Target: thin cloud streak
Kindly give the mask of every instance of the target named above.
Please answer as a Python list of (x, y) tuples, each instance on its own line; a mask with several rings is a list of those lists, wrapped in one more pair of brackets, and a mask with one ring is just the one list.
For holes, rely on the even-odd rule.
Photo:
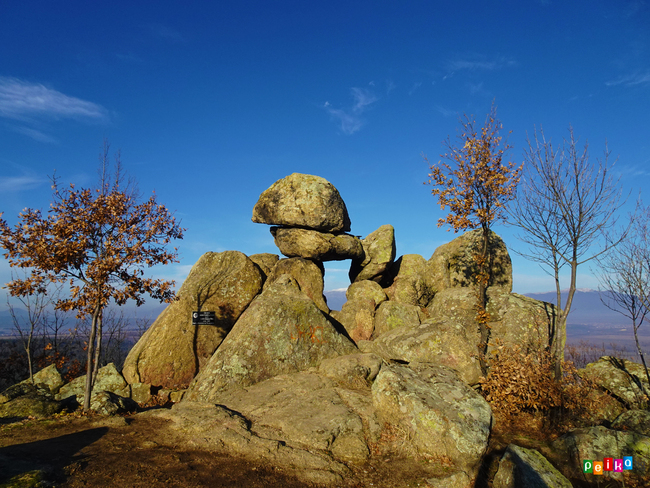
[(59, 141), (55, 138), (38, 130), (27, 127), (21, 126), (11, 127), (16, 132), (29, 137), (38, 142), (57, 144)]
[(100, 105), (74, 97), (69, 96), (40, 84), (29, 83), (15, 78), (5, 77), (0, 77), (0, 117), (18, 120), (24, 120), (34, 118), (52, 118), (56, 119), (63, 118), (103, 120), (107, 118), (107, 111)]
[(0, 192), (18, 192), (33, 189), (45, 184), (48, 180), (43, 178), (28, 176), (22, 176), (18, 177), (0, 177)]
[(650, 72), (646, 72), (644, 73), (639, 73), (631, 75), (620, 77), (618, 79), (611, 81), (605, 83), (606, 86), (618, 86), (616, 85), (633, 86), (650, 84)]
[(333, 119), (338, 119), (341, 125), (341, 129), (346, 135), (351, 135), (359, 131), (364, 124), (364, 120), (361, 118), (361, 114), (366, 111), (367, 107), (375, 103), (379, 99), (370, 90), (353, 87), (351, 91), (353, 99), (353, 104), (349, 110), (339, 109), (333, 108), (329, 102), (325, 102), (324, 107)]
[(477, 58), (477, 56), (468, 56), (467, 58), (463, 58), (451, 61), (447, 63), (446, 68), (448, 74), (443, 77), (443, 80), (459, 71), (467, 70), (468, 71), (492, 71), (516, 65), (516, 63), (513, 59), (503, 56), (501, 56), (494, 60), (476, 59), (470, 59), (473, 58)]

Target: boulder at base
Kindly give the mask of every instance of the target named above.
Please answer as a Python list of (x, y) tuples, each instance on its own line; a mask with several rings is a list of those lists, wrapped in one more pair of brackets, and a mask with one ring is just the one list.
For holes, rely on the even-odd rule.
[(443, 366), (435, 366), (412, 363), (407, 367), (399, 365), (383, 366), (372, 387), (373, 403), (381, 420), (408, 432), (411, 446), (416, 449), (418, 456), (434, 459), (438, 462), (447, 462), (464, 472), (473, 480), (477, 475), (481, 460), (487, 449), (492, 420), (491, 407), (479, 394), (460, 380), (454, 371)]
[(295, 280), (288, 275), (282, 275), (254, 300), (237, 322), (230, 333), (189, 388), (186, 398), (190, 400), (212, 402), (221, 391), (235, 386), (246, 387), (280, 374), (303, 371), (313, 366), (318, 366), (323, 359), (357, 352), (356, 347), (348, 338), (337, 331), (309, 297), (302, 293)]
[(62, 411), (65, 403), (54, 400), (53, 396), (49, 388), (44, 384), (34, 385), (24, 382), (12, 386), (0, 394), (0, 418), (46, 417)]
[(647, 405), (647, 398), (643, 390), (650, 392), (650, 388), (643, 365), (631, 361), (609, 356), (603, 356), (596, 362), (587, 364), (584, 369), (579, 370), (580, 376), (593, 382), (617, 398), (626, 403), (629, 408), (645, 408)]
[(294, 173), (277, 181), (260, 195), (258, 202), (254, 205), (252, 221), (258, 223), (306, 228), (325, 232), (350, 232), (350, 219), (345, 204), (338, 191), (331, 183), (321, 177)]
[(549, 461), (536, 450), (523, 448), (510, 443), (500, 461), (499, 467), (492, 484), (493, 488), (545, 487), (554, 488), (572, 488), (572, 484), (559, 471), (553, 467)]
[[(166, 388), (179, 389), (187, 387), (200, 369), (204, 366), (243, 311), (262, 289), (262, 275), (260, 269), (243, 253), (236, 251), (227, 251), (220, 253), (209, 252), (203, 255), (193, 267), (178, 293), (178, 300), (167, 307), (132, 349), (126, 359), (123, 370), (124, 376), (129, 383), (145, 383)], [(216, 325), (192, 325), (192, 311), (214, 311), (216, 316)]]

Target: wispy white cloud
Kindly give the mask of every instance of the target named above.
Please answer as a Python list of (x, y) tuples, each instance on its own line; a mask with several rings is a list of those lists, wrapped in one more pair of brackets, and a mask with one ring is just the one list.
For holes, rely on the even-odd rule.
[(422, 84), (422, 82), (414, 82), (412, 86), (408, 93), (409, 96), (419, 89)]
[(439, 113), (445, 117), (449, 117), (458, 115), (457, 114), (457, 112), (448, 109), (438, 105), (436, 105), (435, 108)]
[(106, 119), (107, 111), (100, 105), (74, 97), (69, 96), (40, 84), (26, 82), (15, 78), (5, 77), (0, 77), (0, 116), (7, 118), (22, 120), (32, 118), (44, 118)]
[(629, 86), (633, 86), (650, 84), (650, 71), (646, 71), (645, 73), (637, 73), (630, 75), (622, 76), (614, 80), (606, 82), (605, 83), (606, 86), (615, 86), (620, 85)]
[(46, 178), (24, 175), (23, 176), (13, 177), (0, 177), (0, 192), (19, 192), (36, 188), (48, 182)]
[(341, 125), (341, 129), (345, 134), (350, 135), (360, 130), (364, 123), (361, 114), (365, 112), (367, 108), (376, 102), (379, 98), (373, 92), (367, 89), (354, 87), (350, 90), (354, 101), (349, 109), (338, 109), (333, 107), (328, 101), (323, 106), (333, 119), (338, 120)]
[(50, 143), (56, 143), (59, 141), (57, 139), (39, 130), (23, 126), (12, 126), (11, 130), (31, 138), (37, 142)]
[(449, 61), (446, 66), (447, 75), (442, 78), (445, 79), (455, 74), (456, 72), (465, 70), (472, 71), (492, 71), (516, 65), (516, 61), (514, 59), (504, 56), (499, 56), (493, 59), (488, 59), (483, 56), (474, 54), (472, 55), (467, 55), (461, 58)]

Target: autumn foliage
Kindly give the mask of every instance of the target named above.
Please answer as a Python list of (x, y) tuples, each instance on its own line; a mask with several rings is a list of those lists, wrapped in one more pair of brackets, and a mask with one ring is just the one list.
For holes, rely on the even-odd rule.
[(478, 272), (475, 278), (478, 289), (478, 304), (476, 318), (481, 336), (481, 342), (478, 346), (481, 368), (486, 374), (487, 366), (485, 356), (489, 339), (489, 315), (486, 311), (486, 291), (490, 278), (491, 263), (488, 244), (491, 228), (494, 222), (504, 219), (507, 203), (514, 198), (523, 165), (517, 166), (512, 162), (504, 162), (505, 153), (512, 147), (503, 142), (499, 132), (503, 126), (496, 116), (496, 106), (493, 104), (483, 126), (478, 129), (474, 119), (465, 115), (461, 120), (462, 130), (458, 137), (459, 145), (454, 145), (449, 138), (445, 142), (448, 152), (440, 156), (448, 162), (441, 161), (436, 164), (430, 164), (425, 156), (430, 169), (428, 184), (433, 185), (432, 193), (437, 199), (442, 210), (449, 209), (449, 215), (438, 220), (438, 227), (448, 223), (454, 231), (482, 228), (482, 250), (474, 256), (478, 266)]
[(88, 410), (93, 379), (96, 374), (102, 335), (102, 312), (112, 299), (119, 306), (132, 299), (141, 306), (144, 293), (165, 303), (174, 300), (173, 282), (144, 277), (144, 268), (177, 261), (176, 247), (172, 253), (165, 248), (172, 239), (181, 239), (183, 230), (164, 206), (157, 203), (155, 194), (142, 203), (137, 203), (134, 188), (124, 187), (118, 155), (114, 178), (106, 177), (108, 147), (105, 143), (98, 188), (77, 190), (72, 183), (68, 189), (60, 189), (56, 178), (52, 178), (53, 201), (46, 217), (39, 210), (25, 209), (19, 216), (20, 222), (12, 228), (0, 218), (0, 243), (11, 266), (29, 269), (31, 273), (23, 279), (15, 279), (7, 285), (11, 296), (23, 296), (47, 292), (48, 284), (65, 283), (69, 286), (69, 296), (60, 297), (55, 303), (55, 308), (64, 311), (76, 311), (78, 319), (91, 315), (92, 323), (87, 356), (87, 380), (84, 409)]

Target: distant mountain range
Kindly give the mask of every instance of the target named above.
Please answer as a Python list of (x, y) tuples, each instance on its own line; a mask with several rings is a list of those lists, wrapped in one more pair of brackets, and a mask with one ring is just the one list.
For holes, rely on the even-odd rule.
[[(635, 350), (632, 328), (629, 320), (621, 314), (609, 309), (602, 303), (599, 292), (595, 290), (577, 290), (575, 295), (567, 326), (567, 334), (569, 343), (576, 343), (583, 340), (608, 347), (610, 343), (615, 343), (621, 346), (625, 346), (628, 351)], [(345, 289), (325, 291), (328, 305), (332, 310), (340, 310), (346, 300)], [(0, 336), (15, 335), (12, 318), (8, 310), (0, 311)], [(643, 324), (639, 330), (642, 346), (645, 350), (650, 351), (650, 324)], [(556, 299), (555, 292), (525, 294), (526, 296), (551, 303), (555, 303)], [(26, 311), (17, 308), (15, 312), (21, 321), (26, 317)], [(152, 306), (152, 317), (156, 316), (156, 309)], [(563, 303), (567, 302), (565, 292), (562, 298)], [(164, 303), (160, 307), (159, 314), (165, 308)]]

